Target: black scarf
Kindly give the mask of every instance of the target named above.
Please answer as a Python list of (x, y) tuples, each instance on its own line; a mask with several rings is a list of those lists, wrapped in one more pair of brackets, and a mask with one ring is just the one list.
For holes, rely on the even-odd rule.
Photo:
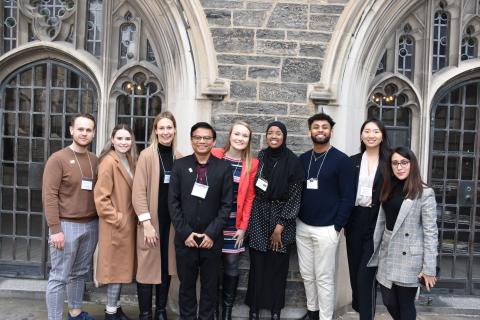
[(267, 148), (262, 150), (259, 159), (263, 165), (262, 172), (262, 177), (268, 181), (268, 187), (266, 191), (266, 198), (270, 200), (286, 200), (288, 197), (288, 188), (290, 184), (295, 183), (304, 179), (304, 171), (298, 158), (286, 145), (287, 134), (287, 130), (284, 124), (278, 121), (268, 124), (267, 131), (273, 126), (279, 127), (283, 134), (283, 144), (277, 148)]

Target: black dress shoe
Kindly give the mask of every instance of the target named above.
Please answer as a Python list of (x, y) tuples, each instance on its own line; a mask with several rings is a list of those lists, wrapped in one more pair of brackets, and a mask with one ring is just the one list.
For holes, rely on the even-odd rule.
[(302, 317), (298, 320), (319, 320), (319, 311), (311, 311), (307, 310), (307, 313)]
[(275, 312), (272, 312), (271, 315), (271, 320), (280, 320), (280, 313), (278, 312), (279, 313)]
[(117, 310), (117, 314), (116, 312), (117, 318), (119, 320), (132, 320), (126, 316), (121, 307), (118, 307)]

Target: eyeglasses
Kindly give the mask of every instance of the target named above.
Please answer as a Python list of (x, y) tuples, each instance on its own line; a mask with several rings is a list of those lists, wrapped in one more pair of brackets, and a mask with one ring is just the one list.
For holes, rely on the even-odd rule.
[(406, 160), (402, 160), (400, 161), (392, 161), (391, 164), (393, 168), (398, 168), (399, 165), (401, 168), (405, 168), (408, 164), (409, 166), (410, 161)]
[(209, 142), (213, 140), (213, 137), (209, 136), (200, 136), (194, 135), (196, 136), (192, 136), (191, 139), (196, 142), (201, 142), (199, 141), (204, 140), (205, 142)]

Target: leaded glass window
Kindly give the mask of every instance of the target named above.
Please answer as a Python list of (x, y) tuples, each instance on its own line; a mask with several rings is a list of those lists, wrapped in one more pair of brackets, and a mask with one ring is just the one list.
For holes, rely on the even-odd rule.
[(100, 59), (101, 51), (101, 47), (102, 21), (102, 10), (103, 0), (89, 0), (87, 8), (87, 23), (86, 27), (87, 29), (86, 50), (96, 57)]
[(436, 12), (435, 11), (434, 19), (433, 42), (432, 65), (432, 71), (435, 72), (447, 66), (448, 62), (448, 43), (449, 21), (449, 16), (447, 12), (441, 10)]
[(408, 97), (402, 93), (398, 93), (398, 89), (396, 85), (392, 84), (388, 84), (382, 92), (377, 92), (372, 95), (371, 100), (372, 104), (368, 109), (368, 118), (375, 118), (380, 120), (385, 124), (390, 142), (393, 147), (400, 146), (405, 146), (410, 147), (411, 143), (411, 124), (412, 114), (411, 109), (407, 107)]
[(3, 53), (7, 52), (15, 48), (17, 43), (17, 0), (4, 0), (3, 3)]
[(402, 35), (399, 39), (398, 54), (398, 72), (404, 75), (413, 81), (413, 73), (414, 69), (413, 65), (414, 49), (414, 39), (410, 36), (406, 35)]
[(378, 67), (377, 65), (376, 75), (380, 74), (386, 71), (387, 55), (387, 51), (385, 50), (384, 54), (382, 56), (381, 60), (379, 62)]
[(151, 46), (149, 41), (147, 39), (146, 60), (156, 65), (156, 60), (154, 52), (152, 47)]
[(125, 65), (129, 62), (134, 59), (135, 55), (136, 39), (136, 26), (132, 23), (125, 23), (120, 26), (119, 57), (119, 67)]
[(147, 147), (155, 116), (161, 111), (162, 103), (162, 99), (158, 95), (159, 87), (153, 82), (147, 82), (144, 73), (138, 73), (133, 76), (133, 81), (125, 81), (122, 85), (122, 89), (123, 93), (117, 97), (117, 124), (122, 123), (129, 125), (134, 132), (139, 152)]
[(476, 40), (472, 37), (467, 36), (462, 39), (461, 50), (461, 60), (467, 60), (475, 58), (476, 42)]

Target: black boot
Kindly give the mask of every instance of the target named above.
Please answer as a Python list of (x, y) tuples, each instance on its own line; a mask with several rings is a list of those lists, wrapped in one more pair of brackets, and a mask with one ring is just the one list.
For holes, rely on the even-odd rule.
[(137, 292), (139, 308), (140, 313), (139, 316), (139, 320), (152, 320), (152, 285), (150, 284), (145, 284), (137, 283)]
[(319, 311), (313, 311), (307, 310), (307, 313), (301, 318), (298, 320), (319, 320)]
[(167, 320), (167, 313), (165, 309), (156, 309), (155, 311), (155, 315), (154, 320)]
[(222, 320), (232, 320), (232, 311), (235, 300), (239, 277), (237, 276), (232, 276), (224, 275), (223, 280), (222, 289), (223, 293), (222, 310)]
[(280, 320), (280, 311), (276, 311), (272, 310), (271, 313), (271, 320)]

